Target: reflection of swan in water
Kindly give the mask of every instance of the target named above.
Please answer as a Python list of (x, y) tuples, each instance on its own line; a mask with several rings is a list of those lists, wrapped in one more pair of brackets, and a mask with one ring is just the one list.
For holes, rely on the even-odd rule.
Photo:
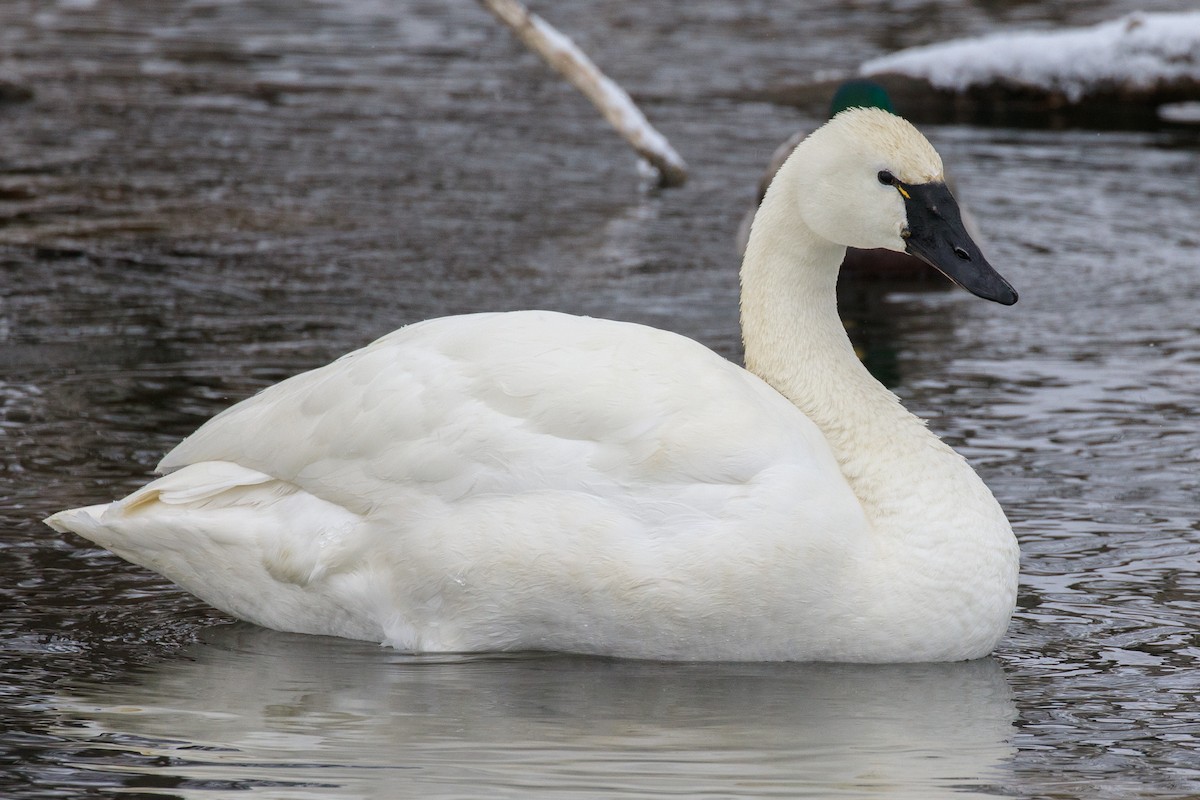
[(1014, 754), (1008, 740), (1015, 712), (1002, 671), (993, 659), (965, 663), (874, 666), (775, 664), (671, 664), (562, 657), (459, 658), (407, 656), (365, 644), (278, 633), (240, 624), (209, 629), (201, 643), (127, 685), (102, 685), (72, 690), (58, 702), (64, 736), (96, 738), (150, 757), (141, 767), (119, 750), (106, 770), (137, 773), (136, 780), (166, 786), (191, 779), (256, 787), (254, 797), (425, 797), (435, 794), (499, 797), (644, 795), (650, 793), (840, 797), (961, 798), (1003, 779), (999, 767)]

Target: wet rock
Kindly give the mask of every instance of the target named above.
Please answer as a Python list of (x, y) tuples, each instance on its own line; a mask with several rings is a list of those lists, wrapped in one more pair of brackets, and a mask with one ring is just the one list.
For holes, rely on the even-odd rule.
[(0, 76), (0, 104), (9, 104), (26, 102), (32, 99), (34, 95), (33, 90), (13, 79), (4, 76)]
[[(1148, 87), (1109, 83), (1099, 84), (1074, 100), (1064, 92), (1007, 80), (955, 90), (936, 87), (929, 80), (895, 73), (879, 73), (870, 77), (885, 87), (894, 100), (898, 113), (917, 123), (947, 124), (954, 123), (1020, 127), (1060, 127), (1071, 126), (1120, 129), (1147, 129), (1161, 126), (1163, 119), (1157, 110), (1164, 105), (1200, 100), (1200, 81), (1189, 78), (1164, 80)], [(831, 93), (842, 81), (834, 80), (773, 87), (743, 95), (783, 105), (794, 106), (814, 115), (822, 114)]]

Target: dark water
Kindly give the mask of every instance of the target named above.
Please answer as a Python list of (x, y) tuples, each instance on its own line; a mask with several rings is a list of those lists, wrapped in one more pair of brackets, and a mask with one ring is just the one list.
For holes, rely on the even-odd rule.
[(1200, 795), (1200, 425), (1198, 140), (1187, 131), (1112, 132), (929, 128), (986, 235), (989, 256), (1023, 295), (1009, 310), (954, 292), (866, 292), (849, 314), (869, 356), (911, 407), (972, 460), (1009, 512), (1025, 552), (1020, 609), (996, 656), (976, 663), (926, 666), (668, 665), (551, 657), (416, 659), (359, 643), (290, 636), (233, 623), (159, 579), (37, 522), (52, 510), (114, 498), (141, 484), (160, 455), (226, 404), (414, 320), (447, 313), (537, 306), (634, 320), (678, 330), (737, 358), (735, 229), (770, 150), (806, 120), (785, 109), (724, 99), (730, 90), (854, 65), (897, 47), (1012, 25), (1092, 22), (1132, 8), (1122, 4), (823, 4), (790, 11), (766, 2), (665, 4), (563, 2), (541, 8), (635, 94), (694, 170), (687, 188), (659, 194), (642, 189), (630, 156), (593, 113), (473, 3), (337, 0), (300, 2), (20, 0), (0, 4), (0, 70), (35, 89), (34, 102), (0, 107), (0, 470), (0, 795), (7, 797), (164, 796), (357, 797), (945, 797), (1162, 798)]

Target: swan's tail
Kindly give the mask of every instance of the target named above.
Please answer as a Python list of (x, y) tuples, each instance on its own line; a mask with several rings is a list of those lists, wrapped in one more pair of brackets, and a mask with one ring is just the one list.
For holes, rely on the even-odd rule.
[(53, 530), (75, 533), (127, 560), (156, 571), (212, 605), (235, 616), (275, 629), (378, 639), (382, 636), (360, 623), (348, 624), (338, 598), (360, 588), (361, 578), (351, 575), (365, 524), (363, 518), (341, 506), (316, 497), (292, 483), (230, 462), (202, 462), (184, 467), (150, 483), (120, 501), (62, 511), (44, 520)]
[(43, 520), (48, 526), (61, 533), (75, 533), (96, 543), (106, 547), (104, 529), (99, 520), (112, 503), (77, 508), (61, 511)]
[(61, 511), (45, 519), (45, 523), (58, 532), (73, 532), (135, 563), (143, 563), (135, 553), (147, 544), (139, 534), (141, 526), (129, 523), (141, 514), (150, 511), (156, 502), (170, 508), (196, 504), (237, 488), (259, 485), (273, 480), (269, 475), (229, 462), (203, 462), (186, 467), (152, 482), (119, 501)]

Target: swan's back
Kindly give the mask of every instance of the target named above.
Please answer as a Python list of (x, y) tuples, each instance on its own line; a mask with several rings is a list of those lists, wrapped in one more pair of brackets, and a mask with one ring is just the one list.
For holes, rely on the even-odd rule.
[(328, 365), (284, 381), (218, 415), (169, 453), (158, 466), (165, 473), (200, 461), (230, 461), (290, 481), (359, 513), (378, 505), (386, 490), (413, 483), (448, 501), (472, 495), (548, 490), (589, 491), (621, 485), (676, 487), (695, 484), (736, 488), (781, 463), (812, 469), (814, 481), (836, 474), (836, 463), (819, 430), (791, 404), (756, 377), (686, 337), (640, 325), (547, 312), (516, 312), (435, 319), (403, 328)]

